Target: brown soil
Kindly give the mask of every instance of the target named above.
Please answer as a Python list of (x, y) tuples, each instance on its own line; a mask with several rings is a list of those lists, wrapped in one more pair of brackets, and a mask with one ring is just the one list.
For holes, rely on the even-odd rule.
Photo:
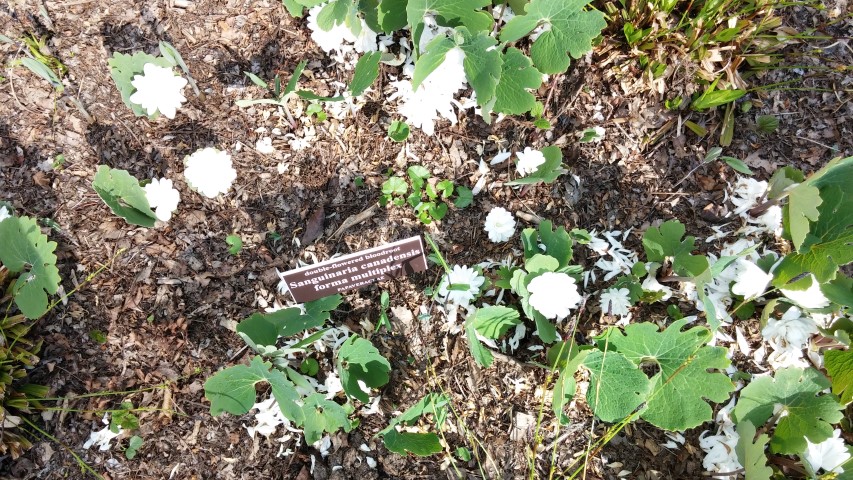
[[(0, 3), (0, 33), (17, 40), (27, 33), (48, 37), (48, 49), (68, 67), (67, 95), (76, 96), (91, 115), (92, 122), (26, 68), (8, 68), (0, 85), (0, 196), (29, 216), (52, 219), (64, 289), (70, 291), (101, 266), (109, 266), (38, 323), (46, 343), (31, 378), (48, 386), (65, 411), (43, 416), (41, 427), (56, 439), (36, 438), (35, 447), (21, 459), (0, 458), (0, 471), (10, 478), (83, 478), (71, 451), (106, 478), (172, 478), (195, 479), (282, 478), (520, 478), (529, 475), (533, 429), (542, 401), (534, 393), (546, 380), (545, 372), (526, 363), (542, 360), (542, 353), (520, 349), (516, 359), (500, 357), (490, 370), (476, 367), (462, 336), (447, 334), (439, 317), (419, 319), (420, 306), (429, 302), (422, 290), (437, 283), (440, 269), (348, 293), (332, 320), (358, 331), (378, 319), (380, 291), (387, 289), (391, 297), (393, 331), (372, 335), (372, 340), (393, 365), (392, 381), (382, 390), (381, 415), (367, 416), (351, 434), (337, 433), (328, 458), (309, 446), (248, 437), (244, 428), (253, 417), (211, 416), (202, 385), (217, 370), (248, 358), (235, 355), (245, 344), (233, 331), (233, 324), (277, 300), (277, 271), (295, 267), (297, 260), (325, 259), (426, 232), (435, 238), (449, 263), (468, 264), (505, 257), (517, 244), (490, 244), (481, 226), (488, 210), (496, 205), (572, 227), (603, 230), (634, 228), (626, 244), (638, 249), (641, 232), (652, 223), (678, 217), (697, 238), (707, 237), (718, 218), (703, 209), (721, 204), (726, 181), (735, 175), (718, 161), (685, 176), (717, 142), (721, 113), (667, 112), (662, 96), (633, 86), (642, 81), (627, 52), (612, 35), (564, 75), (553, 76), (540, 92), (555, 126), (546, 134), (523, 119), (509, 118), (490, 127), (469, 111), (455, 127), (443, 123), (433, 137), (414, 131), (409, 148), (435, 176), (473, 187), (481, 146), (488, 161), (498, 148), (561, 145), (567, 168), (580, 179), (580, 187), (565, 175), (553, 184), (515, 190), (500, 184), (513, 174), (507, 164), (500, 172), (498, 185), (477, 196), (473, 207), (451, 211), (441, 223), (423, 227), (409, 209), (389, 207), (333, 238), (343, 221), (375, 204), (387, 171), (402, 172), (409, 160), (385, 134), (391, 112), (385, 110), (382, 86), (398, 68), (385, 66), (365, 108), (345, 121), (343, 136), (331, 125), (317, 126), (318, 140), (307, 150), (292, 153), (281, 137), (274, 137), (275, 155), (254, 151), (257, 127), (290, 129), (278, 116), (263, 116), (264, 108), (236, 108), (234, 99), (263, 94), (241, 74), (255, 65), (266, 79), (281, 71), (286, 77), (302, 58), (311, 61), (312, 87), (323, 92), (330, 80), (348, 78), (310, 40), (304, 20), (292, 20), (278, 1), (199, 0), (183, 10), (168, 2), (80, 0), (43, 3), (53, 24), (47, 25), (34, 1)], [(769, 89), (749, 94), (756, 108), (738, 116), (735, 139), (727, 154), (744, 159), (761, 179), (787, 163), (812, 171), (839, 153), (853, 153), (849, 72), (773, 70), (753, 82), (759, 86), (797, 78), (797, 90)], [(124, 105), (110, 77), (106, 59), (114, 52), (156, 51), (160, 39), (177, 46), (204, 95), (191, 95), (175, 120), (138, 118)], [(622, 469), (631, 472), (627, 478), (699, 478), (702, 468), (697, 441), (701, 428), (688, 432), (685, 448), (665, 449), (663, 432), (642, 422), (630, 426), (590, 461), (585, 478), (614, 478)], [(447, 466), (441, 457), (404, 457), (388, 452), (374, 436), (393, 414), (439, 388), (451, 394), (458, 417), (446, 440), (453, 450), (465, 444), (485, 460)], [(139, 178), (170, 177), (180, 186), (183, 201), (171, 222), (163, 228), (134, 228), (111, 214), (90, 186), (97, 164), (126, 169)], [(590, 411), (580, 402), (571, 411), (572, 425), (559, 428), (546, 404), (540, 432), (543, 449), (535, 455), (537, 476), (547, 476), (553, 458), (558, 477), (606, 426), (592, 424)], [(188, 190), (182, 177), (182, 158), (206, 145), (230, 151), (239, 177), (229, 194), (210, 201)], [(105, 453), (81, 448), (91, 431), (102, 428), (99, 411), (117, 407), (123, 400), (152, 410), (138, 413), (144, 444), (135, 460), (126, 460), (119, 447)], [(788, 50), (798, 64), (852, 65), (851, 51), (844, 41), (820, 40), (821, 56), (805, 55), (814, 45), (792, 45)], [(850, 21), (824, 28), (825, 15), (801, 7), (785, 19), (794, 28), (816, 27), (834, 38), (851, 38)], [(323, 235), (310, 245), (298, 243), (319, 207), (324, 215)], [(584, 337), (601, 331), (600, 311), (589, 307), (578, 320)], [(782, 124), (774, 134), (757, 134), (751, 127), (759, 114), (775, 114)], [(578, 144), (576, 133), (598, 123), (608, 130), (602, 143)], [(704, 139), (679, 126), (679, 114), (712, 130)], [(225, 236), (239, 232), (245, 244), (238, 257), (228, 254)], [(38, 164), (61, 153), (67, 160), (61, 169), (43, 172)], [(0, 44), (4, 65), (22, 56), (18, 45)], [(593, 262), (582, 249), (575, 260), (589, 268)], [(598, 104), (605, 122), (590, 120)], [(296, 450), (292, 456), (276, 456), (281, 447)], [(96, 342), (91, 332), (106, 333), (105, 343)], [(367, 467), (366, 455), (378, 461), (376, 469)], [(361, 188), (351, 182), (358, 175), (366, 180)], [(282, 161), (290, 166), (282, 175), (276, 169)], [(478, 443), (466, 439), (462, 425)]]

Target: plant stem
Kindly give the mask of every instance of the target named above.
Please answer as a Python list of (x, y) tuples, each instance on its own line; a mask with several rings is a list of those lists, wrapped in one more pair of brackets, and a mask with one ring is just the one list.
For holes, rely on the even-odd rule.
[(36, 431), (45, 437), (58, 444), (63, 448), (70, 453), (80, 467), (82, 471), (90, 474), (101, 480), (105, 478), (99, 474), (75, 452), (68, 446), (59, 440), (54, 436), (48, 433), (39, 427), (34, 423), (22, 415), (20, 418), (28, 425)]

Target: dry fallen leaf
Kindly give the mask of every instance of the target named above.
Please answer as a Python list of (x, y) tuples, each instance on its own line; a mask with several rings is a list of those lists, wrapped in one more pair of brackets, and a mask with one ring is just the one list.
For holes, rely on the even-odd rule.
[(300, 240), (303, 245), (307, 245), (321, 237), (324, 231), (324, 227), (325, 215), (323, 207), (319, 205), (312, 213), (307, 221), (304, 233)]

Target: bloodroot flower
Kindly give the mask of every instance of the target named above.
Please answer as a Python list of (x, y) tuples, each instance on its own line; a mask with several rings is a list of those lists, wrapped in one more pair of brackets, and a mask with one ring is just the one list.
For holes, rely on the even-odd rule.
[(221, 193), (226, 193), (236, 178), (236, 172), (232, 165), (231, 157), (228, 153), (212, 147), (208, 147), (197, 151), (185, 159), (186, 168), (184, 172), (185, 178), (191, 187), (208, 198), (214, 198)]
[(153, 115), (158, 111), (169, 119), (174, 119), (178, 108), (187, 100), (182, 94), (181, 90), (188, 84), (187, 80), (181, 76), (175, 75), (172, 69), (159, 66), (148, 62), (143, 68), (144, 75), (136, 75), (130, 83), (136, 88), (136, 92), (129, 97), (130, 101), (141, 106), (149, 116)]
[(502, 207), (494, 207), (486, 217), (484, 227), (490, 240), (495, 243), (504, 242), (511, 238), (515, 231), (515, 221), (512, 214)]
[(530, 294), (529, 302), (532, 307), (546, 318), (562, 320), (570, 314), (571, 309), (577, 306), (581, 298), (578, 291), (575, 279), (564, 273), (547, 272), (532, 279), (526, 288)]
[(522, 176), (525, 176), (535, 172), (540, 166), (546, 162), (546, 159), (541, 151), (531, 149), (530, 147), (526, 147), (524, 151), (517, 154), (518, 161), (516, 165), (517, 172)]
[(479, 294), (480, 288), (485, 281), (484, 277), (471, 267), (455, 265), (451, 271), (444, 276), (438, 288), (438, 293), (439, 297), (460, 306), (469, 305)]
[(180, 194), (173, 186), (172, 180), (165, 178), (159, 179), (153, 179), (149, 184), (144, 187), (145, 194), (150, 206), (155, 212), (157, 219), (164, 222), (168, 222), (171, 218), (173, 212), (175, 211), (180, 200)]

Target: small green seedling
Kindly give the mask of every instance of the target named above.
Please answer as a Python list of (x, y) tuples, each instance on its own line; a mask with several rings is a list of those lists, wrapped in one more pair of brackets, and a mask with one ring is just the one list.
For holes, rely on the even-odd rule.
[(110, 429), (113, 433), (118, 433), (119, 429), (128, 430), (134, 430), (139, 428), (139, 420), (137, 416), (132, 413), (134, 409), (133, 403), (129, 402), (122, 402), (119, 410), (113, 411), (111, 416)]
[(394, 141), (399, 142), (403, 142), (409, 137), (410, 133), (410, 127), (404, 122), (396, 120), (393, 120), (389, 126), (388, 131), (388, 136)]
[(228, 252), (232, 255), (238, 255), (242, 251), (243, 243), (240, 235), (233, 234), (226, 237), (225, 241), (228, 246)]
[[(409, 185), (404, 178), (397, 176), (392, 176), (383, 183), (379, 204), (383, 207), (390, 202), (397, 206), (402, 206), (407, 203), (413, 208), (418, 218), (422, 223), (427, 224), (442, 220), (448, 211), (449, 207), (447, 202), (452, 202), (458, 208), (464, 208), (472, 203), (473, 197), (471, 190), (466, 187), (454, 185), (450, 180), (437, 180), (431, 177), (430, 171), (420, 165), (413, 165), (406, 170), (412, 189), (409, 194)], [(455, 194), (456, 199), (452, 199)]]
[(313, 102), (306, 108), (305, 113), (309, 118), (314, 117), (317, 123), (322, 123), (327, 119), (327, 115), (323, 109), (323, 106), (319, 103)]
[(309, 357), (303, 360), (299, 368), (301, 373), (310, 376), (315, 376), (319, 371), (319, 364), (317, 360), (313, 358)]
[(137, 454), (138, 450), (143, 444), (143, 439), (137, 435), (133, 435), (129, 440), (128, 446), (125, 451), (125, 455), (128, 460), (132, 460)]
[(107, 341), (107, 337), (105, 333), (101, 331), (96, 329), (89, 332), (89, 338), (93, 341), (99, 344), (105, 344)]
[(767, 134), (775, 132), (778, 128), (780, 123), (778, 118), (774, 116), (770, 115), (759, 115), (756, 120), (756, 130), (760, 133)]
[(375, 328), (375, 331), (379, 332), (379, 330), (383, 325), (389, 331), (393, 330), (387, 313), (389, 308), (390, 298), (389, 294), (387, 290), (383, 290), (380, 296), (380, 312), (379, 319)]

